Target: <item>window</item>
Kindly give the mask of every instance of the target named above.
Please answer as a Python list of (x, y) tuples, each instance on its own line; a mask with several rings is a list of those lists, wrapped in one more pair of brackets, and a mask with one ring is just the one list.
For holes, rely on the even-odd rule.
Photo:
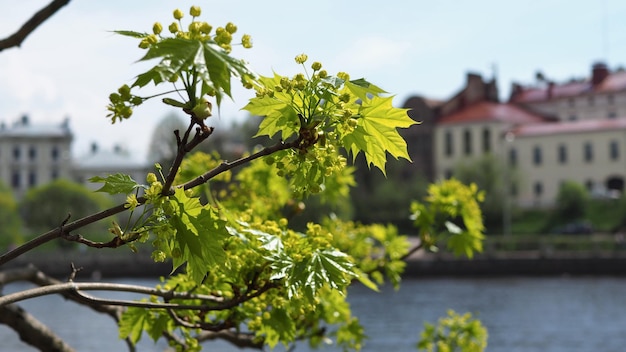
[(51, 151), (51, 159), (55, 161), (59, 159), (59, 150), (57, 146), (54, 146)]
[(573, 114), (572, 114), (567, 118), (571, 121), (575, 121), (577, 120), (577, 116)]
[(542, 195), (543, 191), (543, 185), (540, 181), (535, 182), (533, 189), (535, 197), (539, 197)]
[(54, 180), (58, 178), (59, 176), (59, 174), (58, 169), (54, 168), (51, 171), (51, 179)]
[(453, 174), (452, 170), (448, 169), (447, 169), (445, 170), (444, 171), (444, 177), (445, 179), (449, 179), (452, 178)]
[(558, 159), (559, 163), (563, 164), (567, 163), (567, 150), (565, 145), (562, 144), (558, 146)]
[(620, 155), (619, 154), (619, 145), (618, 141), (614, 140), (611, 140), (609, 144), (609, 154), (610, 160), (611, 160), (615, 161), (619, 159)]
[(575, 102), (574, 98), (569, 98), (568, 100), (568, 104), (570, 107), (574, 107), (575, 106)]
[(515, 148), (511, 148), (509, 151), (509, 166), (511, 167), (515, 167), (517, 164), (517, 151)]
[(465, 155), (471, 155), (472, 153), (472, 140), (471, 131), (466, 129), (464, 132), (463, 137), (464, 151)]
[(13, 188), (18, 189), (21, 187), (21, 176), (19, 172), (20, 171), (13, 171), (12, 175), (11, 176), (11, 184)]
[(607, 114), (607, 116), (609, 119), (613, 119), (617, 117), (617, 113), (614, 111), (609, 111)]
[(594, 96), (589, 96), (588, 98), (588, 102), (589, 106), (593, 106), (595, 102), (595, 100)]
[(15, 161), (16, 161), (20, 160), (21, 154), (21, 150), (19, 146), (15, 146), (13, 149), (13, 156)]
[(37, 176), (35, 171), (30, 171), (28, 175), (28, 183), (29, 187), (33, 187), (36, 186), (37, 182)]
[(488, 128), (484, 128), (482, 132), (483, 152), (485, 153), (489, 153), (491, 150), (491, 136), (490, 131)]
[(593, 160), (593, 150), (592, 145), (590, 142), (586, 142), (584, 145), (583, 151), (584, 155), (584, 161), (587, 162), (592, 162)]
[(614, 96), (612, 94), (608, 94), (610, 95), (607, 95), (607, 103), (612, 105), (613, 103), (614, 105)]
[(34, 146), (30, 146), (28, 154), (29, 158), (29, 160), (34, 161), (36, 159), (37, 151), (35, 147)]
[(541, 149), (539, 146), (535, 146), (533, 150), (533, 163), (538, 166), (542, 164), (542, 154)]
[(453, 154), (453, 137), (451, 132), (450, 131), (446, 131), (445, 135), (444, 139), (445, 137), (444, 144), (445, 142), (444, 151), (446, 156), (452, 156)]
[(594, 187), (594, 182), (591, 180), (589, 179), (585, 181), (585, 188), (586, 188), (588, 192), (592, 192)]

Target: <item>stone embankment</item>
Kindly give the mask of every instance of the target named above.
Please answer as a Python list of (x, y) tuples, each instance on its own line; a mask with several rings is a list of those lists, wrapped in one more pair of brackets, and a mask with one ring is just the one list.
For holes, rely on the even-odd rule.
[[(458, 258), (448, 254), (429, 254), (418, 251), (408, 259), (405, 277), (465, 276), (544, 276), (567, 275), (626, 275), (626, 252), (589, 252), (553, 253), (538, 251), (522, 252), (482, 254), (472, 259)], [(117, 277), (157, 277), (169, 274), (172, 268), (170, 263), (154, 263), (147, 254), (140, 254), (100, 251), (79, 252), (75, 251), (58, 251), (60, 252), (30, 253), (4, 265), (0, 270), (32, 264), (44, 272), (60, 279), (69, 277), (72, 263), (81, 270), (76, 277), (80, 279), (95, 279)]]

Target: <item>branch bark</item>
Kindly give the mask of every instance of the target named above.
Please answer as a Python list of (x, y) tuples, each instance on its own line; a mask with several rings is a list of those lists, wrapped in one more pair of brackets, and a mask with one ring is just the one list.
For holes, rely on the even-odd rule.
[(6, 38), (0, 41), (0, 51), (14, 47), (19, 47), (28, 35), (36, 29), (45, 21), (57, 12), (61, 8), (69, 3), (70, 0), (53, 0), (51, 3), (36, 13), (26, 22), (22, 26), (18, 31)]
[(23, 342), (42, 351), (61, 352), (71, 352), (76, 351), (66, 343), (45, 325), (18, 306), (12, 304), (0, 307), (0, 323), (11, 327), (19, 336)]

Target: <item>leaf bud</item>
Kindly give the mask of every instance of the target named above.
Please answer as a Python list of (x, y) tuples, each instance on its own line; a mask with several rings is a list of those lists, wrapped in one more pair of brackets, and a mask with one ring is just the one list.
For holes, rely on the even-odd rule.
[(322, 65), (321, 63), (316, 61), (312, 63), (311, 68), (315, 71), (317, 71), (321, 69)]
[(190, 11), (190, 15), (194, 17), (197, 17), (201, 15), (201, 8), (198, 6), (191, 6)]
[(209, 34), (211, 32), (212, 28), (212, 27), (209, 23), (205, 22), (202, 22), (199, 29), (201, 33), (205, 34)]
[(237, 30), (237, 26), (231, 22), (228, 22), (225, 27), (226, 31), (231, 34), (234, 34)]
[(119, 102), (121, 101), (121, 97), (120, 94), (116, 93), (111, 93), (109, 96), (109, 100), (114, 104)]
[(126, 84), (125, 84), (118, 89), (118, 92), (123, 100), (126, 101), (130, 100), (131, 95), (130, 92), (130, 87)]
[(209, 101), (204, 98), (201, 98), (196, 105), (192, 110), (193, 115), (197, 118), (200, 119), (205, 119), (209, 117), (212, 113), (211, 111), (212, 105)]
[(156, 44), (158, 41), (158, 37), (157, 39), (156, 35), (152, 34), (153, 35), (150, 35), (145, 38), (144, 39), (148, 41), (149, 44)]
[(153, 33), (156, 35), (160, 34), (162, 32), (163, 28), (160, 22), (155, 22), (153, 26)]
[(173, 17), (177, 20), (179, 20), (183, 18), (184, 14), (180, 9), (175, 9), (173, 13)]
[(177, 22), (173, 22), (169, 25), (168, 29), (173, 35), (179, 31), (179, 26)]
[(247, 34), (244, 34), (242, 37), (242, 46), (247, 49), (252, 48), (252, 43), (251, 36)]
[(198, 33), (200, 32), (201, 24), (200, 22), (194, 22), (196, 21), (189, 23), (188, 29), (190, 33)]
[(151, 184), (158, 181), (157, 176), (153, 173), (148, 173), (147, 178), (146, 176), (146, 181), (150, 184)]
[(150, 44), (146, 38), (142, 39), (138, 46), (142, 49), (146, 49), (149, 48)]

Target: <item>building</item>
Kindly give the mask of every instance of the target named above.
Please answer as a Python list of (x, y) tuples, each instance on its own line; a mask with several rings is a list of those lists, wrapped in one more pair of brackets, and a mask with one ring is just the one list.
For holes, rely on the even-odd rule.
[(513, 82), (509, 103), (540, 114), (556, 119), (559, 123), (528, 126), (519, 126), (511, 131), (508, 153), (516, 154), (524, 183), (519, 186), (518, 203), (524, 206), (538, 205), (545, 206), (552, 204), (563, 181), (568, 180), (584, 184), (593, 196), (603, 197), (621, 194), (624, 189), (624, 177), (626, 177), (626, 159), (623, 152), (626, 145), (626, 71), (619, 69), (612, 72), (605, 63), (595, 63), (588, 78), (573, 80), (559, 84), (544, 78), (539, 84), (525, 87)]
[(604, 63), (597, 63), (592, 66), (590, 77), (561, 83), (551, 81), (538, 74), (540, 78), (536, 84), (525, 86), (513, 82), (510, 99), (506, 102), (499, 102), (496, 80), (485, 81), (478, 75), (469, 73), (464, 88), (436, 108), (431, 130), (433, 143), (432, 154), (434, 179), (449, 178), (455, 166), (462, 162), (466, 163), (485, 154), (492, 154), (501, 159), (516, 174), (518, 182), (509, 184), (512, 198), (521, 207), (544, 207), (553, 205), (561, 183), (567, 180), (578, 182), (586, 186), (593, 195), (603, 197), (623, 193), (626, 174), (626, 158), (624, 151), (626, 144), (626, 71), (619, 69), (612, 72)]
[(58, 124), (35, 124), (25, 115), (11, 125), (0, 123), (0, 180), (12, 189), (16, 198), (20, 199), (28, 189), (48, 183), (58, 178), (63, 178), (84, 184), (93, 189), (99, 188), (102, 184), (94, 184), (87, 181), (94, 176), (106, 176), (116, 173), (122, 173), (130, 175), (138, 182), (144, 182), (149, 166), (144, 162), (138, 160), (127, 151), (120, 147), (116, 147), (112, 150), (99, 149), (95, 143), (89, 152), (77, 158), (72, 157), (71, 146), (73, 138), (69, 125), (69, 118)]
[(59, 124), (31, 124), (28, 116), (24, 115), (12, 125), (0, 124), (0, 180), (13, 189), (16, 197), (20, 198), (28, 189), (54, 180), (58, 178), (71, 178), (72, 172), (71, 145), (73, 137), (69, 127), (68, 118)]
[(96, 143), (92, 143), (90, 150), (86, 153), (75, 159), (73, 163), (73, 171), (72, 175), (75, 182), (81, 183), (95, 190), (100, 188), (103, 184), (89, 182), (90, 178), (96, 176), (106, 177), (112, 174), (121, 173), (129, 176), (139, 183), (145, 183), (145, 178), (151, 167), (146, 163), (135, 159), (133, 155), (127, 150), (120, 146), (114, 146), (112, 150), (100, 148)]

